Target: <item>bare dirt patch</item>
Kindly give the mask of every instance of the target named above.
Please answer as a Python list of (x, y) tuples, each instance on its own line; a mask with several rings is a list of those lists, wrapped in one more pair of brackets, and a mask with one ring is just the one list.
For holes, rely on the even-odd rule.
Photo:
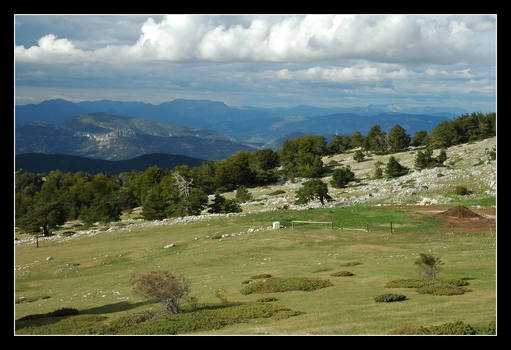
[(389, 206), (381, 207), (381, 209), (414, 209), (416, 212), (416, 217), (425, 216), (429, 216), (442, 219), (440, 229), (447, 233), (489, 233), (491, 232), (495, 234), (496, 230), (496, 210), (491, 208), (485, 208), (458, 206), (432, 205), (425, 206), (415, 205), (404, 205), (402, 206)]

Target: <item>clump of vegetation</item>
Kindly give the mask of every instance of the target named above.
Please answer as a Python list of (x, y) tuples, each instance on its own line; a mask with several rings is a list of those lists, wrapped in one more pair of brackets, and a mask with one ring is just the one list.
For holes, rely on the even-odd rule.
[(384, 294), (374, 297), (375, 302), (386, 302), (386, 303), (390, 302), (394, 302), (406, 300), (407, 298), (405, 295), (389, 293), (385, 293), (387, 294)]
[(328, 192), (328, 186), (324, 182), (319, 179), (313, 179), (303, 183), (302, 187), (297, 190), (296, 195), (297, 199), (295, 204), (306, 204), (315, 198), (319, 199), (322, 205), (324, 205), (324, 200), (331, 201), (332, 199)]
[(358, 162), (362, 162), (365, 158), (365, 154), (360, 150), (357, 150), (354, 155), (353, 158), (354, 160)]
[(220, 194), (216, 193), (212, 203), (209, 207), (208, 212), (211, 213), (233, 213), (242, 212), (242, 208), (235, 199), (227, 199)]
[(287, 193), (283, 190), (277, 190), (275, 191), (274, 191), (268, 194), (268, 195), (273, 196)]
[(151, 317), (151, 314), (143, 314), (139, 316), (133, 316), (115, 321), (107, 325), (101, 327), (88, 329), (88, 334), (145, 334), (156, 335), (160, 334), (169, 335), (183, 334), (200, 331), (204, 331), (222, 328), (229, 325), (247, 321), (251, 319), (263, 318), (282, 319), (287, 318), (301, 314), (301, 312), (292, 310), (278, 305), (265, 302), (254, 302), (252, 303), (233, 303), (223, 304), (203, 305), (192, 311), (184, 310), (180, 313), (171, 315), (167, 314), (162, 317)]
[(133, 276), (131, 282), (133, 286), (133, 293), (144, 297), (148, 299), (158, 301), (164, 304), (165, 311), (171, 314), (175, 314), (179, 313), (181, 299), (187, 296), (190, 290), (189, 283), (182, 275), (177, 277), (166, 271), (151, 271), (150, 273), (137, 275)]
[(244, 287), (240, 292), (241, 294), (246, 295), (254, 293), (268, 293), (292, 291), (300, 290), (303, 291), (313, 291), (322, 288), (328, 287), (334, 285), (328, 280), (324, 280), (315, 278), (295, 277), (286, 278), (272, 277), (273, 278), (265, 279), (252, 283)]
[(336, 273), (331, 274), (331, 276), (338, 277), (350, 276), (354, 276), (354, 274), (352, 272), (348, 271), (340, 271), (338, 272), (334, 272)]
[(450, 284), (445, 284), (439, 283), (441, 284), (428, 285), (417, 288), (416, 291), (421, 294), (427, 294), (447, 296), (454, 295), (460, 295), (472, 290), (465, 288), (457, 286)]
[(253, 279), (259, 279), (270, 278), (273, 276), (270, 274), (257, 274), (259, 275), (255, 275), (249, 278)]
[(253, 197), (251, 193), (249, 193), (245, 186), (240, 186), (237, 190), (235, 196), (235, 198), (238, 202), (243, 203), (248, 202), (253, 200)]
[(469, 324), (465, 323), (462, 321), (457, 321), (455, 322), (450, 322), (432, 326), (424, 327), (426, 326), (406, 326), (392, 331), (388, 334), (401, 335), (474, 335), (478, 334), (478, 330)]
[(51, 298), (48, 296), (47, 295), (45, 296), (25, 297), (20, 297), (15, 300), (16, 305), (17, 304), (33, 302), (38, 300)]
[(409, 170), (407, 167), (403, 166), (397, 161), (395, 157), (391, 156), (389, 159), (385, 169), (385, 175), (389, 178), (393, 178), (401, 176), (408, 174)]
[(265, 297), (257, 299), (257, 302), (263, 302), (261, 303), (270, 302), (278, 301), (278, 299), (274, 297)]
[(463, 196), (469, 194), (469, 191), (466, 186), (461, 185), (457, 185), (455, 189), (455, 194), (457, 195), (461, 195)]
[(344, 188), (350, 181), (354, 181), (355, 179), (355, 175), (351, 170), (350, 166), (340, 168), (336, 169), (333, 171), (331, 184), (333, 187), (340, 188)]
[(339, 265), (342, 266), (354, 266), (359, 265), (362, 263), (355, 261), (353, 262), (349, 262), (341, 264)]
[(414, 279), (401, 279), (389, 281), (385, 286), (387, 288), (419, 288), (427, 286), (442, 285), (450, 285), (459, 287), (460, 286), (465, 286), (469, 284), (466, 280), (460, 279), (451, 279), (439, 278), (434, 280)]
[(330, 271), (333, 269), (329, 267), (321, 267), (323, 268), (319, 268), (312, 271), (313, 273), (317, 273), (322, 272)]

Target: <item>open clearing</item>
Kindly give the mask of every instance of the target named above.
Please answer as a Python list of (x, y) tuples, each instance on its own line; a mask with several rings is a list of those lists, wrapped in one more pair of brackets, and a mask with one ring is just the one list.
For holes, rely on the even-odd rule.
[[(90, 236), (85, 235), (76, 239), (39, 241), (39, 249), (33, 243), (17, 244), (15, 251), (15, 318), (46, 313), (62, 308), (74, 308), (80, 310), (80, 315), (46, 318), (39, 323), (16, 322), (16, 334), (75, 334), (91, 332), (89, 328), (110, 324), (121, 317), (162, 309), (160, 304), (150, 303), (132, 294), (129, 281), (132, 274), (161, 269), (187, 277), (191, 283), (191, 295), (197, 297), (199, 304), (218, 305), (222, 302), (214, 294), (220, 289), (229, 303), (252, 303), (262, 297), (277, 298), (272, 304), (290, 310), (286, 317), (256, 317), (225, 324), (214, 329), (198, 329), (189, 333), (200, 334), (387, 334), (394, 329), (408, 325), (433, 325), (460, 320), (475, 326), (484, 326), (496, 319), (496, 259), (495, 208), (469, 207), (482, 217), (449, 217), (442, 214), (451, 206), (358, 206), (297, 210), (279, 210), (241, 215), (211, 217), (207, 220), (146, 226), (142, 225), (110, 231), (106, 230)], [(445, 261), (440, 277), (467, 279), (471, 291), (462, 295), (440, 296), (421, 294), (409, 288), (388, 289), (384, 287), (388, 281), (403, 278), (419, 278), (413, 263), (421, 252), (431, 252)], [(329, 280), (333, 285), (312, 291), (293, 291), (245, 295), (240, 292), (251, 277), (262, 274), (285, 278), (303, 277)], [(375, 303), (374, 296), (396, 292), (407, 296), (408, 300), (392, 303)], [(333, 221), (334, 229), (324, 225), (290, 225), (292, 220)], [(331, 275), (343, 269), (352, 272), (354, 276), (336, 277)], [(274, 221), (279, 221), (283, 227), (275, 231), (269, 228)], [(74, 325), (67, 329), (63, 323)], [(394, 230), (390, 234), (390, 221)]]

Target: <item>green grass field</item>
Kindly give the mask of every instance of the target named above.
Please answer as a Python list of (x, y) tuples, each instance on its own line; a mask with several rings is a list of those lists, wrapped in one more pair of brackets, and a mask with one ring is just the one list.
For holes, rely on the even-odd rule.
[[(17, 245), (15, 249), (15, 330), (15, 334), (107, 334), (119, 324), (148, 312), (157, 314), (162, 308), (161, 304), (148, 302), (132, 294), (129, 282), (133, 273), (142, 273), (160, 269), (184, 276), (191, 281), (191, 295), (198, 298), (199, 309), (195, 311), (185, 306), (183, 314), (124, 327), (119, 333), (264, 334), (386, 334), (403, 326), (428, 326), (461, 320), (475, 327), (484, 327), (496, 319), (496, 241), (492, 232), (474, 234), (445, 232), (440, 218), (419, 216), (413, 208), (405, 209), (361, 206), (301, 210), (283, 210), (211, 219), (207, 221), (103, 232), (97, 235), (63, 242), (41, 241), (38, 249), (32, 244)], [(470, 292), (461, 295), (445, 296), (422, 294), (411, 288), (384, 288), (388, 281), (404, 278), (419, 278), (414, 263), (420, 252), (433, 253), (445, 261), (440, 277), (466, 279)], [(281, 278), (314, 278), (331, 281), (331, 285), (311, 291), (294, 290), (281, 292), (245, 294), (240, 293), (252, 276), (267, 274)], [(18, 320), (23, 317), (51, 312), (63, 308), (73, 308), (79, 311), (78, 315)], [(398, 293), (408, 297), (403, 302), (376, 303), (374, 297), (387, 293)], [(328, 225), (291, 225), (292, 220), (334, 221), (334, 230)], [(260, 227), (264, 229), (252, 233), (215, 239), (210, 237), (241, 232)], [(275, 221), (286, 227), (279, 230), (265, 229)], [(332, 276), (336, 271), (352, 271), (353, 276)], [(214, 294), (220, 290), (227, 301), (223, 303)], [(262, 297), (277, 299), (269, 303), (257, 302)], [(390, 234), (388, 225), (392, 220), (394, 233)], [(173, 248), (163, 249), (169, 243), (175, 243)], [(370, 232), (362, 231), (368, 223)]]

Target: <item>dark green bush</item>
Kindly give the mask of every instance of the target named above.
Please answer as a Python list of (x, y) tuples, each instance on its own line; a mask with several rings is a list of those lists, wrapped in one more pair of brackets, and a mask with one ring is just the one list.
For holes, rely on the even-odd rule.
[(338, 277), (349, 276), (353, 276), (354, 274), (352, 272), (348, 271), (338, 271), (340, 272), (336, 272), (332, 274), (331, 275), (331, 276)]
[(446, 323), (436, 326), (432, 326), (428, 327), (431, 333), (431, 334), (442, 335), (475, 335), (477, 330), (469, 324), (467, 324), (462, 321), (457, 321), (455, 322)]
[(252, 279), (259, 279), (270, 278), (273, 276), (270, 274), (261, 274), (257, 275), (250, 277)]
[(256, 301), (259, 302), (271, 302), (278, 301), (278, 299), (274, 297), (262, 297), (264, 298), (260, 298)]
[(277, 190), (275, 191), (274, 191), (268, 194), (268, 195), (273, 196), (281, 194), (285, 194), (286, 192), (283, 190)]
[(457, 187), (456, 185), (455, 191), (456, 195), (467, 195), (469, 192), (466, 186), (464, 186), (458, 185)]
[(465, 288), (452, 285), (448, 284), (438, 284), (436, 285), (429, 285), (418, 288), (416, 290), (418, 293), (423, 294), (441, 295), (445, 296), (456, 295), (460, 295), (472, 290)]
[(468, 285), (467, 281), (460, 279), (453, 279), (439, 278), (434, 280), (414, 279), (401, 279), (389, 281), (385, 286), (387, 288), (418, 288), (426, 286), (436, 285), (440, 284), (445, 285), (443, 284), (451, 285), (459, 287)]
[[(181, 334), (222, 328), (226, 326), (246, 321), (257, 318), (264, 318), (281, 319), (291, 317), (301, 313), (275, 304), (254, 302), (244, 304), (234, 303), (215, 305), (208, 305), (199, 307), (194, 311), (181, 313), (173, 315), (168, 315), (143, 321), (144, 317), (127, 319), (120, 321), (115, 321), (110, 324), (94, 330), (93, 334), (161, 334), (168, 335)], [(137, 320), (142, 322), (132, 322)]]
[(388, 293), (384, 294), (374, 297), (374, 300), (377, 302), (393, 302), (406, 300), (408, 298), (404, 295), (398, 294), (397, 294)]
[(240, 293), (245, 295), (255, 293), (268, 293), (292, 291), (296, 290), (307, 291), (312, 291), (334, 285), (327, 280), (323, 280), (315, 278), (294, 277), (288, 278), (284, 278), (272, 277), (274, 278), (265, 279), (250, 284), (244, 287), (240, 292)]

